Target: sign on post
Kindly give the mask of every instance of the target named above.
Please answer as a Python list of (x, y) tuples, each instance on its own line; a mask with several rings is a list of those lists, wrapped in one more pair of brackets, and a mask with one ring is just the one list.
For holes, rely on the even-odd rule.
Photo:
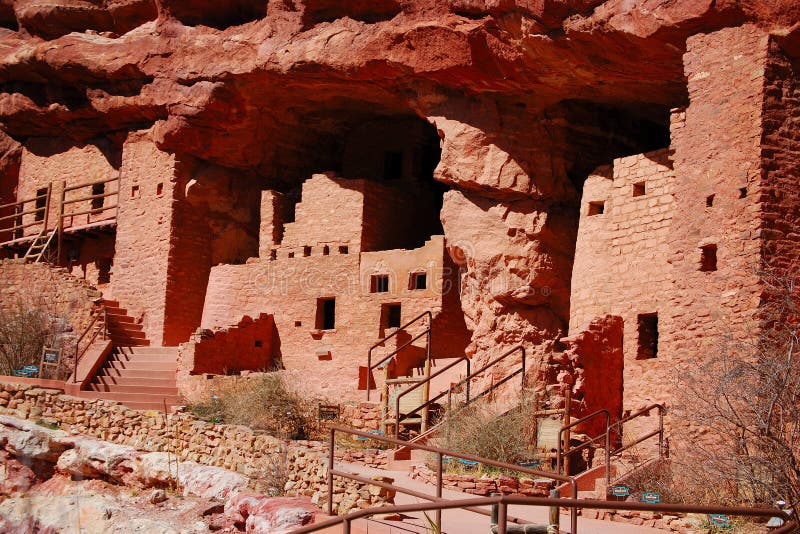
[(62, 349), (57, 349), (48, 347), (44, 347), (43, 350), (39, 370), (39, 378), (45, 378), (45, 369), (52, 371), (46, 375), (51, 378), (58, 378), (58, 376), (61, 364), (62, 353)]

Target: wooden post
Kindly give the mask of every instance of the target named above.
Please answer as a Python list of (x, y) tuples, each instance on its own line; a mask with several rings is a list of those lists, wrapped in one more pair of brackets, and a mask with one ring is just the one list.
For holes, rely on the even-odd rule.
[[(563, 462), (564, 470), (563, 474), (570, 477), (570, 452), (571, 428), (566, 428), (563, 434), (564, 438), (564, 447), (563, 445), (564, 455)], [(568, 386), (565, 392), (565, 405), (563, 426), (569, 425), (571, 421), (571, 386)]]
[(57, 247), (56, 266), (61, 264), (63, 241), (63, 230), (64, 208), (66, 181), (62, 181), (61, 186), (59, 208), (59, 212), (56, 230), (58, 234), (57, 237)]

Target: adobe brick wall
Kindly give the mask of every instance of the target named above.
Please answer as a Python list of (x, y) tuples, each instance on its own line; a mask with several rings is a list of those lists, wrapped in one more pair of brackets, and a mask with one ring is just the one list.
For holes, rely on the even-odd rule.
[[(202, 324), (204, 328), (224, 327), (246, 315), (254, 317), (262, 313), (273, 314), (276, 326), (275, 357), (281, 360), (288, 373), (295, 373), (309, 392), (325, 397), (358, 400), (364, 394), (355, 390), (358, 379), (358, 366), (366, 364), (367, 348), (381, 337), (381, 304), (401, 302), (403, 322), (430, 308), (437, 314), (442, 312), (441, 287), (454, 287), (453, 272), (443, 270), (445, 252), (442, 236), (434, 236), (424, 248), (408, 251), (402, 250), (343, 255), (333, 248), (330, 256), (314, 255), (308, 257), (280, 258), (274, 261), (253, 260), (245, 265), (220, 265), (211, 269)], [(316, 328), (317, 298), (336, 297), (336, 329), (326, 331)], [(370, 276), (376, 273), (391, 273), (389, 291), (385, 293), (370, 293)], [(423, 269), (427, 272), (428, 288), (424, 290), (408, 290), (409, 272)], [(445, 312), (461, 313), (459, 309)]]
[(800, 154), (800, 124), (797, 119), (797, 110), (800, 106), (800, 61), (796, 58), (790, 58), (775, 40), (770, 42), (765, 73), (765, 98), (762, 121), (763, 127), (761, 156), (763, 165), (761, 196), (763, 204), (763, 228), (761, 232), (763, 252), (767, 264), (778, 272), (796, 273), (798, 269), (798, 244), (800, 240)]
[[(585, 182), (572, 284), (570, 335), (574, 337), (595, 317), (610, 314), (624, 318), (624, 411), (637, 409), (655, 402), (670, 402), (676, 397), (675, 377), (685, 369), (693, 369), (728, 336), (736, 339), (753, 335), (762, 289), (757, 271), (762, 257), (762, 205), (761, 163), (762, 113), (768, 44), (767, 35), (755, 27), (746, 26), (690, 36), (684, 60), (690, 102), (685, 111), (673, 110), (670, 150), (614, 160), (613, 169), (600, 169)], [(658, 356), (653, 359), (637, 359), (637, 314), (658, 313)], [(701, 246), (717, 246), (717, 271), (700, 271)], [(589, 201), (606, 201), (604, 214), (588, 216)], [(633, 197), (633, 183), (645, 181), (645, 195)], [(594, 395), (607, 396), (606, 386), (599, 384)]]
[(19, 260), (0, 260), (0, 308), (13, 309), (20, 303), (27, 307), (41, 309), (64, 319), (72, 326), (72, 332), (62, 338), (67, 343), (64, 347), (64, 362), (67, 367), (71, 367), (74, 354), (74, 342), (69, 342), (82, 334), (92, 321), (93, 301), (100, 297), (100, 293), (84, 280), (68, 273), (66, 269), (54, 267), (43, 263), (24, 263)]
[[(115, 177), (119, 174), (119, 149), (110, 145), (110, 143), (77, 145), (68, 139), (34, 138), (27, 141), (23, 148), (20, 165), (17, 199), (30, 198), (36, 196), (37, 189), (47, 187), (52, 181), (55, 191), (49, 214), (49, 227), (55, 227), (58, 213), (57, 199), (59, 199), (63, 180), (69, 186)], [(65, 227), (81, 225), (113, 217), (113, 210), (108, 210), (95, 215), (87, 214), (65, 219)], [(91, 208), (89, 200), (78, 203), (68, 204), (65, 213), (77, 213)], [(79, 198), (91, 194), (89, 188), (67, 192), (66, 200)], [(35, 235), (40, 229), (39, 225), (24, 229), (24, 235)], [(104, 205), (111, 206), (117, 201), (114, 196), (104, 198)], [(22, 217), (25, 224), (34, 222), (34, 214)], [(107, 192), (112, 192), (116, 186), (113, 182), (106, 184)], [(32, 204), (25, 209), (33, 209)]]
[(225, 375), (244, 371), (268, 371), (272, 365), (274, 322), (271, 316), (264, 314), (254, 319), (246, 315), (235, 327), (215, 331), (200, 330), (191, 337), (190, 341), (181, 345), (178, 354), (178, 381), (190, 375), (208, 373)]
[[(153, 344), (162, 344), (165, 321), (166, 294), (175, 189), (177, 184), (175, 176), (176, 159), (174, 155), (160, 151), (147, 132), (131, 132), (123, 147), (120, 189), (121, 189), (116, 241), (116, 253), (111, 284), (112, 295), (135, 317), (143, 316), (142, 324), (147, 335)], [(162, 184), (162, 191), (158, 194), (158, 184)]]

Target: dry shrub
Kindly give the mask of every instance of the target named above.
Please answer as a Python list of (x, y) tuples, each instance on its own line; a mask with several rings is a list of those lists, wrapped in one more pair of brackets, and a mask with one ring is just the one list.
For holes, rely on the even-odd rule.
[(265, 373), (245, 379), (234, 381), (222, 387), (208, 402), (193, 404), (188, 408), (197, 416), (213, 422), (222, 422), (230, 424), (244, 425), (257, 430), (262, 430), (271, 435), (285, 439), (308, 439), (315, 426), (314, 403), (287, 388), (282, 376), (272, 373)]
[(507, 411), (501, 405), (481, 400), (463, 407), (454, 408), (446, 412), (443, 419), (442, 428), (436, 440), (436, 444), (444, 449), (508, 463), (513, 463), (530, 460), (536, 456), (536, 397), (528, 394), (518, 406)]
[(60, 348), (66, 344), (68, 331), (72, 329), (65, 320), (55, 315), (42, 306), (36, 306), (19, 300), (14, 304), (7, 307), (0, 308), (0, 375), (11, 375), (12, 371), (28, 365), (40, 365), (43, 347)]

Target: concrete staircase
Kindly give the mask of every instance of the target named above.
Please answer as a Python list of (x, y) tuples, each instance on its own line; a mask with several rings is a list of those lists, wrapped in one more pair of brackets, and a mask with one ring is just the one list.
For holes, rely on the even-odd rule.
[(96, 398), (118, 401), (129, 408), (141, 410), (164, 410), (166, 404), (168, 410), (178, 403), (178, 391), (175, 378), (176, 368), (177, 347), (153, 347), (141, 345), (134, 347), (115, 347), (111, 355), (80, 396), (90, 398)]
[(133, 317), (129, 316), (126, 309), (122, 308), (117, 301), (104, 300), (101, 304), (105, 307), (107, 315), (107, 326), (109, 337), (112, 341), (115, 347), (126, 347), (149, 346), (150, 342), (146, 337), (142, 325), (136, 323)]
[(105, 309), (108, 338), (112, 341), (113, 350), (89, 383), (85, 385), (79, 393), (80, 397), (101, 399), (117, 401), (129, 408), (140, 410), (159, 410), (170, 409), (178, 403), (178, 391), (176, 383), (177, 347), (151, 347), (141, 324), (137, 323), (117, 301), (104, 300), (101, 304)]

